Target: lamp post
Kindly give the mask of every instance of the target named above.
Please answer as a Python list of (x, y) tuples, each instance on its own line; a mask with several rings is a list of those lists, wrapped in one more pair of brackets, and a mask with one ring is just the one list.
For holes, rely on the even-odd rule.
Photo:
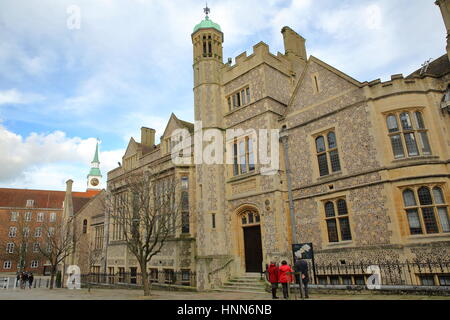
[(284, 125), (280, 133), (280, 141), (283, 143), (284, 157), (286, 174), (288, 187), (288, 191), (289, 205), (290, 216), (292, 236), (292, 244), (297, 244), (297, 230), (295, 221), (294, 202), (293, 204), (292, 187), (291, 172), (288, 155), (288, 148), (289, 150), (288, 141), (288, 129)]

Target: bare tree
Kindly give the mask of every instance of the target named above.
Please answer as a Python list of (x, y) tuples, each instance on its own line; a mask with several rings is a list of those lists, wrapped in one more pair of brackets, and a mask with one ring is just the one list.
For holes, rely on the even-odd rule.
[(16, 221), (10, 226), (16, 229), (10, 231), (8, 240), (0, 243), (0, 259), (14, 261), (17, 263), (17, 268), (19, 272), (24, 271), (27, 265), (33, 260), (39, 260), (43, 257), (35, 244), (39, 245), (39, 242), (34, 241), (32, 236), (34, 232), (33, 225), (30, 219), (27, 218), (27, 213), (16, 213)]
[(51, 269), (50, 289), (53, 289), (55, 276), (57, 272), (58, 265), (63, 262), (65, 258), (72, 254), (73, 254), (75, 246), (78, 241), (80, 236), (79, 233), (74, 230), (72, 222), (73, 218), (71, 218), (67, 221), (64, 221), (64, 219), (60, 219), (55, 222), (50, 224), (46, 223), (42, 224), (42, 234), (43, 240), (39, 249), (40, 253), (49, 261)]
[(80, 252), (81, 258), (80, 260), (83, 265), (87, 267), (88, 270), (87, 275), (88, 293), (91, 289), (90, 284), (90, 279), (91, 273), (94, 267), (98, 264), (99, 264), (102, 258), (102, 249), (98, 248), (96, 248), (95, 244), (90, 240), (92, 239), (87, 239), (86, 243), (80, 244)]
[(153, 174), (149, 172), (133, 174), (125, 178), (125, 184), (120, 192), (116, 192), (109, 197), (112, 204), (111, 216), (113, 227), (113, 237), (118, 237), (125, 242), (128, 249), (136, 258), (139, 264), (141, 272), (144, 291), (144, 296), (150, 295), (150, 287), (147, 266), (153, 257), (160, 253), (167, 240), (176, 235), (176, 231), (181, 223), (179, 206), (177, 204), (177, 184), (174, 175), (169, 175)]

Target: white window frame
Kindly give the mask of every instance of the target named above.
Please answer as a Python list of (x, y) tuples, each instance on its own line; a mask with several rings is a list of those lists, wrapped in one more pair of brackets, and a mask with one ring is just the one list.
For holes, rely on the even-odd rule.
[(39, 222), (43, 222), (44, 220), (44, 212), (38, 212), (37, 217), (37, 221)]
[(35, 242), (33, 245), (33, 252), (39, 252), (40, 244), (39, 242)]
[(35, 230), (35, 237), (41, 237), (42, 235), (42, 229), (41, 227), (37, 227)]
[(12, 262), (9, 260), (5, 261), (4, 260), (3, 269), (11, 269), (12, 265)]
[(30, 211), (28, 212), (26, 212), (25, 215), (25, 221), (31, 221), (32, 219), (32, 212)]
[(34, 204), (34, 200), (27, 200), (26, 203), (26, 207), (32, 207)]
[(33, 260), (30, 265), (31, 268), (38, 268), (39, 266), (39, 261), (37, 260)]
[(6, 252), (9, 253), (13, 253), (14, 251), (15, 244), (13, 243), (7, 243), (7, 245)]
[(49, 218), (50, 222), (55, 222), (56, 220), (56, 214), (55, 212), (51, 212)]
[(18, 221), (18, 219), (19, 213), (17, 212), (11, 212), (11, 220), (9, 221), (14, 221), (14, 222)]
[(9, 237), (12, 238), (16, 237), (17, 231), (17, 227), (10, 227), (9, 232)]

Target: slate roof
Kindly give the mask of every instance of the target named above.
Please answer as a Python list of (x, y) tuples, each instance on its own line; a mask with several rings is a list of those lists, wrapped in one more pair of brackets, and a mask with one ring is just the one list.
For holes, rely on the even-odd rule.
[(422, 67), (417, 70), (408, 76), (406, 77), (408, 78), (419, 77), (428, 76), (441, 77), (449, 73), (450, 73), (450, 61), (447, 54), (444, 54), (444, 55), (432, 61), (429, 65), (426, 71), (422, 75), (421, 73)]
[[(26, 208), (27, 200), (34, 200), (33, 206), (28, 208), (62, 209), (65, 196), (65, 191), (37, 190), (4, 188), (0, 188), (0, 207)], [(75, 213), (82, 208), (87, 202), (102, 190), (89, 190), (86, 192), (72, 192), (74, 211)]]

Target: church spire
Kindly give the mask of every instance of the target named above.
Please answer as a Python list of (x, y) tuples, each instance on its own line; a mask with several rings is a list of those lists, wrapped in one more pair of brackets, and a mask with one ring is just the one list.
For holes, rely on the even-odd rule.
[(93, 163), (99, 163), (98, 150), (98, 139), (97, 141), (96, 148), (94, 158), (92, 162)]
[(97, 140), (95, 152), (94, 157), (91, 163), (91, 168), (89, 173), (87, 177), (88, 182), (87, 180), (88, 189), (99, 188), (100, 181), (102, 177), (101, 172), (99, 167), (100, 163), (99, 158), (99, 154), (98, 149), (99, 151), (99, 145), (98, 140)]

